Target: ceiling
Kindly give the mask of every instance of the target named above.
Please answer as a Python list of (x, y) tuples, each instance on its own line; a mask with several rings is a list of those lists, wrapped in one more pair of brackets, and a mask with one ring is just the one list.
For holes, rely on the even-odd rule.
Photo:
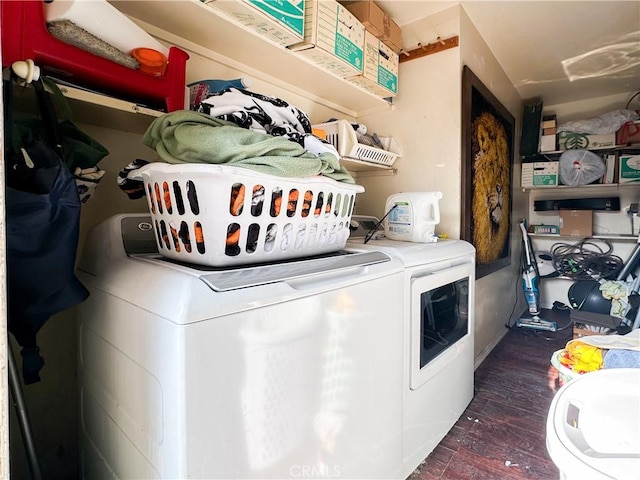
[[(546, 105), (552, 105), (623, 93), (640, 91), (640, 0), (620, 1), (534, 1), (528, 0), (490, 1), (470, 0), (459, 2), (431, 0), (378, 0), (377, 3), (403, 28), (403, 43), (419, 37), (411, 34), (412, 26), (418, 20), (460, 3), (524, 101), (539, 96)], [(405, 50), (416, 48), (417, 44), (403, 44)]]

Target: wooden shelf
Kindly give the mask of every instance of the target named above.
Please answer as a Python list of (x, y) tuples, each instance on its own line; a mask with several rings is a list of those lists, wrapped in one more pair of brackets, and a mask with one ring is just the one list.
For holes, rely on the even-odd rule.
[(166, 42), (197, 53), (220, 63), (245, 72), (250, 75), (258, 73), (266, 80), (279, 85), (291, 85), (291, 90), (324, 105), (356, 118), (363, 114), (390, 109), (390, 103), (354, 84), (320, 68), (300, 55), (259, 35), (219, 13), (198, 0), (169, 0), (160, 2), (152, 0), (111, 1), (118, 10), (129, 16), (150, 34)]

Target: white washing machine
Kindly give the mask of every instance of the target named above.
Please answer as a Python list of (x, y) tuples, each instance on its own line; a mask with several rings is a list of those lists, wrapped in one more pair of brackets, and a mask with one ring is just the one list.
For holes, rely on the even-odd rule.
[(234, 269), (187, 266), (158, 256), (148, 216), (131, 214), (112, 217), (91, 230), (79, 266), (79, 276), (92, 294), (79, 310), (79, 357), (81, 461), (83, 478), (402, 478), (402, 389), (403, 335), (402, 331), (403, 263), (381, 252), (350, 249), (316, 258)]
[(407, 477), (441, 441), (463, 413), (473, 397), (474, 345), (475, 250), (468, 242), (458, 240), (443, 240), (433, 243), (417, 243), (389, 240), (379, 231), (365, 246), (364, 237), (379, 223), (375, 217), (352, 216), (352, 234), (346, 246), (382, 251), (402, 261), (405, 267), (403, 305), (404, 330), (403, 393), (403, 477)]

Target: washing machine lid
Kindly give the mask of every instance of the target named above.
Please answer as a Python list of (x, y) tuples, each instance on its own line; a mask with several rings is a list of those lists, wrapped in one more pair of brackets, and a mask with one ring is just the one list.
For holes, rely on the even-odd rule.
[(384, 253), (371, 251), (361, 251), (345, 249), (336, 252), (269, 263), (250, 265), (216, 267), (183, 263), (161, 256), (158, 251), (153, 231), (149, 228), (140, 228), (140, 224), (150, 223), (150, 217), (123, 217), (120, 221), (124, 251), (131, 257), (163, 267), (172, 268), (198, 277), (214, 291), (220, 292), (301, 278), (321, 273), (336, 271), (347, 268), (370, 265), (390, 261), (390, 257)]
[(567, 473), (570, 478), (572, 472), (591, 473), (590, 479), (599, 474), (598, 478), (634, 478), (640, 470), (640, 369), (606, 369), (585, 374), (567, 384), (557, 393), (552, 402), (547, 423), (547, 443), (550, 455), (561, 471)]
[(135, 255), (131, 257), (165, 267), (180, 269), (197, 276), (214, 291), (221, 292), (302, 278), (322, 273), (337, 271), (348, 268), (367, 266), (390, 261), (391, 259), (387, 254), (377, 251), (358, 251), (345, 249), (340, 251), (315, 257), (307, 257), (286, 261), (234, 267), (214, 267), (192, 264), (185, 264), (157, 255)]

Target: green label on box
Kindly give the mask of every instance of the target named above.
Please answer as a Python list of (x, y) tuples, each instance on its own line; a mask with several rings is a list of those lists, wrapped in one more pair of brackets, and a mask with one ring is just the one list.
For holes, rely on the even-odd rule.
[(620, 180), (627, 180), (640, 181), (640, 155), (636, 155), (632, 156), (620, 156)]
[(363, 51), (361, 47), (356, 45), (352, 41), (338, 33), (336, 33), (334, 54), (339, 58), (344, 60), (358, 69), (362, 71), (363, 57)]
[(534, 175), (533, 180), (533, 186), (557, 186), (557, 175)]
[(286, 0), (249, 0), (249, 2), (273, 18), (290, 28), (301, 36), (303, 36), (304, 30), (304, 14), (305, 0), (294, 1)]
[(382, 66), (378, 66), (378, 78), (377, 80), (378, 84), (383, 86), (393, 93), (397, 93), (397, 76)]

